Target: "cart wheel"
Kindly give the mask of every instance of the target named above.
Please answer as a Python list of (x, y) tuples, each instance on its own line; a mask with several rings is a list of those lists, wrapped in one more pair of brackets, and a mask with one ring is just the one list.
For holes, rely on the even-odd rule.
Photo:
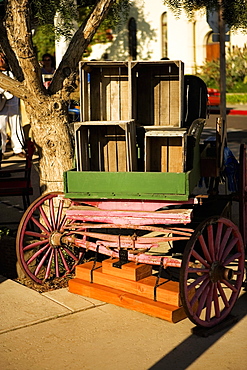
[(37, 283), (41, 284), (46, 280), (51, 280), (54, 278), (62, 277), (71, 272), (79, 262), (81, 255), (80, 248), (62, 245), (61, 238), (65, 224), (67, 225), (69, 221), (65, 215), (65, 210), (70, 203), (70, 200), (65, 199), (62, 193), (56, 193), (52, 192), (40, 197), (31, 204), (24, 214), (19, 224), (16, 241), (17, 257), (21, 267), (30, 278)]
[(191, 321), (197, 325), (205, 327), (211, 327), (222, 321), (231, 311), (236, 301), (239, 294), (243, 279), (244, 271), (244, 249), (241, 235), (236, 225), (228, 219), (219, 217), (214, 217), (206, 220), (199, 225), (186, 245), (183, 256), (180, 279), (180, 290), (182, 303), (186, 313)]
[(240, 150), (240, 154), (239, 158), (240, 166), (240, 178), (239, 183), (240, 181), (239, 198), (239, 227), (243, 240), (245, 248), (246, 248), (247, 240), (247, 190), (247, 174), (246, 153), (246, 145), (242, 144), (241, 143)]

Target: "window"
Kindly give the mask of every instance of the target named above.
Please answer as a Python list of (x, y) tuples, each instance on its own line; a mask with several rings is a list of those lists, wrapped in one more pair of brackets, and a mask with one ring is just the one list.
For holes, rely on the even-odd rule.
[(128, 25), (129, 39), (129, 56), (130, 56), (132, 60), (136, 60), (137, 56), (137, 39), (136, 34), (137, 30), (136, 23), (135, 19), (133, 18), (134, 17), (130, 18)]

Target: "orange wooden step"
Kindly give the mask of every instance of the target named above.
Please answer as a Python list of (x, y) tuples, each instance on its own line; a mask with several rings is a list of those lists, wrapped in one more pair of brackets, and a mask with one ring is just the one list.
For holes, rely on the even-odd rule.
[(119, 259), (113, 258), (114, 259), (110, 258), (105, 260), (102, 262), (102, 269), (103, 273), (105, 273), (116, 276), (135, 281), (137, 281), (146, 277), (152, 275), (152, 267), (151, 265), (141, 264), (135, 264), (134, 262), (130, 262), (126, 264), (122, 265), (121, 269), (114, 267), (113, 266), (114, 263), (119, 261)]
[[(126, 292), (147, 298), (153, 300), (154, 298), (154, 289), (156, 282), (156, 277), (152, 275), (140, 280), (136, 281), (128, 280), (124, 278), (104, 273), (103, 271), (105, 271), (103, 267), (105, 261), (103, 261), (102, 268), (100, 263), (97, 262), (95, 266), (96, 269), (91, 272), (93, 266), (93, 262), (88, 262), (83, 264), (76, 267), (76, 278), (91, 282), (91, 278), (94, 283), (117, 289)], [(159, 285), (156, 289), (156, 299), (157, 301), (176, 306), (180, 306), (181, 305), (179, 293), (179, 283), (165, 279), (161, 278), (159, 280)], [(119, 275), (122, 269), (118, 269), (113, 267), (113, 269), (118, 271)], [(125, 272), (123, 269), (123, 276), (125, 276)], [(111, 269), (108, 270), (111, 272)]]
[(91, 283), (81, 279), (75, 278), (69, 281), (69, 292), (96, 299), (122, 307), (126, 308), (152, 316), (163, 319), (167, 321), (175, 323), (187, 317), (186, 316), (183, 307), (178, 307), (166, 304), (161, 302), (157, 302), (147, 298), (133, 294), (121, 291), (121, 290), (101, 285), (95, 283)]

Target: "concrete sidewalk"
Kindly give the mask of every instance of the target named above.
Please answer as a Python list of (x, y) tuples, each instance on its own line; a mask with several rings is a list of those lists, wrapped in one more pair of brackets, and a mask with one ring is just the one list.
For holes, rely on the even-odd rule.
[(56, 370), (85, 369), (113, 370), (182, 369), (191, 369), (198, 370), (210, 367), (211, 370), (226, 369), (245, 370), (247, 358), (246, 348), (247, 344), (246, 330), (247, 320), (246, 314), (247, 300), (247, 294), (243, 290), (240, 297), (233, 310), (233, 314), (239, 321), (231, 326), (206, 338), (190, 334), (194, 325), (187, 319), (175, 324), (99, 301), (75, 295), (71, 293), (65, 288), (41, 294), (15, 282), (2, 277), (0, 281), (0, 297), (1, 301), (0, 312), (1, 319), (0, 330), (0, 368), (4, 370), (39, 370), (52, 369)]

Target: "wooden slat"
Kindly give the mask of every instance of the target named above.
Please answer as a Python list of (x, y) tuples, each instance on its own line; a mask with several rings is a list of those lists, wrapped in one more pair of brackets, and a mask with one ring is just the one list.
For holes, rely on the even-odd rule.
[(98, 284), (92, 283), (76, 278), (69, 281), (69, 292), (96, 299), (122, 307), (126, 308), (152, 316), (163, 319), (167, 321), (175, 323), (187, 317), (186, 316), (183, 307), (178, 307), (159, 302), (155, 302), (149, 299), (129, 293), (124, 292), (120, 290), (103, 286)]
[(182, 144), (182, 138), (178, 137), (172, 137), (174, 138), (169, 138), (169, 144), (168, 148), (169, 152), (168, 156), (169, 158), (169, 172), (183, 172), (184, 168), (184, 148)]
[(105, 171), (113, 171), (119, 172), (119, 171), (123, 172), (127, 171), (127, 157), (126, 148), (128, 144), (126, 141), (125, 129), (124, 131), (121, 127), (117, 126), (107, 126), (106, 131), (104, 151), (104, 155)]
[(118, 119), (124, 120), (128, 120), (130, 116), (129, 113), (129, 99), (130, 101), (129, 93), (129, 89), (128, 76), (126, 76), (127, 72), (125, 73), (125, 71), (121, 69), (122, 73), (122, 74), (126, 73), (124, 74), (126, 75), (121, 75), (120, 84), (120, 90), (119, 88), (120, 94), (120, 118)]
[(162, 80), (162, 77), (158, 84), (157, 82), (158, 78), (158, 76), (156, 76), (156, 83), (154, 87), (154, 125), (160, 126), (161, 125), (167, 126), (171, 126), (173, 122), (170, 122), (170, 107), (171, 103), (170, 96), (170, 85), (169, 80)]
[(90, 120), (102, 120), (102, 116), (101, 111), (102, 111), (101, 102), (102, 102), (101, 95), (101, 80), (100, 71), (101, 70), (97, 69), (90, 74)]
[(170, 84), (170, 94), (169, 92), (170, 98), (170, 116), (169, 118), (170, 122), (170, 126), (177, 127), (181, 126), (180, 125), (180, 120), (179, 122), (180, 114), (180, 108), (181, 110), (180, 103), (180, 98), (181, 90), (180, 92), (181, 85), (180, 87), (178, 79), (171, 79)]
[[(129, 101), (128, 92), (128, 72), (127, 68), (115, 67), (109, 68), (103, 68), (101, 82), (102, 80), (102, 119), (111, 121), (112, 120), (124, 120), (129, 118), (128, 105), (128, 99)], [(94, 104), (93, 100), (90, 104)]]

